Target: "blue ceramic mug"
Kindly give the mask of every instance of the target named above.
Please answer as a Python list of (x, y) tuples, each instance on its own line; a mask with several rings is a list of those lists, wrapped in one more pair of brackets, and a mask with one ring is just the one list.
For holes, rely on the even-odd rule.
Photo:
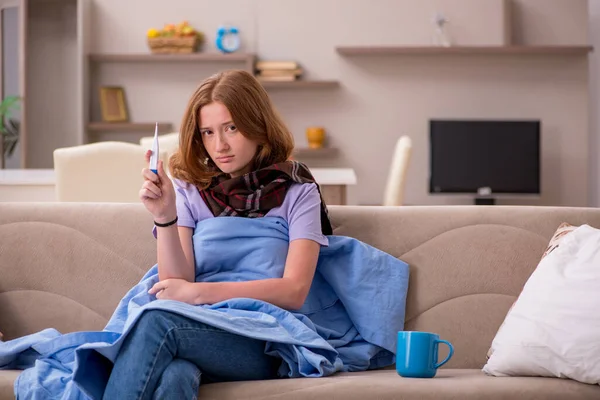
[[(448, 341), (439, 339), (439, 335), (427, 332), (409, 331), (398, 331), (397, 338), (396, 371), (400, 376), (409, 378), (432, 378), (436, 375), (437, 369), (449, 361), (454, 352), (452, 344)], [(438, 362), (438, 349), (439, 343), (443, 343), (449, 346), (449, 354), (442, 362)]]

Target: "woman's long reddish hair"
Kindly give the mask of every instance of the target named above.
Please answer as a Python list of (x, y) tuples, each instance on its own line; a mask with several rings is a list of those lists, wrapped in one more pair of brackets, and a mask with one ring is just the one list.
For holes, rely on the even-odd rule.
[(292, 135), (273, 106), (267, 92), (254, 76), (244, 70), (229, 70), (214, 75), (202, 82), (191, 97), (181, 123), (179, 139), (179, 149), (171, 156), (169, 166), (172, 176), (195, 185), (201, 190), (206, 189), (211, 183), (213, 178), (223, 173), (211, 161), (204, 163), (210, 157), (203, 144), (199, 129), (201, 108), (213, 102), (219, 102), (227, 107), (238, 130), (246, 137), (257, 142), (258, 148), (253, 164), (253, 169), (260, 169), (289, 159), (293, 150), (294, 142)]

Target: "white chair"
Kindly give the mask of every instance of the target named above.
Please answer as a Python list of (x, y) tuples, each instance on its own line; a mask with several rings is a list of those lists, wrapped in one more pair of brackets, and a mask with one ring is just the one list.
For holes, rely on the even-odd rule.
[[(176, 152), (179, 146), (179, 132), (174, 132), (172, 133), (164, 134), (158, 136), (159, 146), (160, 152), (165, 151), (167, 154), (167, 158), (170, 158), (173, 153)], [(152, 147), (154, 136), (148, 136), (140, 138), (140, 145), (146, 149), (151, 149)]]
[(403, 205), (407, 171), (411, 156), (412, 150), (412, 140), (407, 136), (401, 136), (397, 142), (393, 156), (384, 193), (383, 206), (398, 206)]
[[(145, 160), (145, 153), (147, 149), (139, 145), (125, 142), (106, 141), (65, 148), (57, 148), (53, 153), (56, 178), (56, 195), (58, 201), (67, 202), (123, 202), (128, 203), (139, 202), (139, 191), (143, 183), (142, 169), (148, 166)], [(161, 150), (159, 156), (166, 165), (167, 153)]]

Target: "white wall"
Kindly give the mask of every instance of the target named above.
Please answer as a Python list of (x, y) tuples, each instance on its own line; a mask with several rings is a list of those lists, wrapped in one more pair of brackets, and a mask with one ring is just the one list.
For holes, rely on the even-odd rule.
[[(406, 198), (407, 204), (447, 204), (470, 203), (468, 197), (431, 196), (427, 193), (428, 161), (428, 120), (432, 118), (533, 118), (542, 120), (542, 197), (538, 200), (516, 200), (511, 203), (582, 206), (589, 203), (589, 78), (587, 56), (402, 56), (359, 58), (341, 56), (334, 51), (337, 45), (430, 45), (432, 29), (431, 20), (435, 11), (442, 11), (450, 17), (451, 34), (459, 45), (499, 45), (504, 37), (500, 6), (503, 0), (377, 0), (377, 6), (366, 0), (174, 0), (168, 3), (161, 0), (93, 0), (91, 51), (95, 53), (148, 53), (145, 32), (149, 28), (186, 20), (207, 34), (207, 42), (203, 51), (215, 52), (214, 38), (217, 27), (224, 22), (234, 24), (241, 28), (244, 50), (256, 53), (260, 59), (294, 59), (304, 67), (307, 79), (337, 79), (342, 83), (340, 89), (271, 92), (272, 98), (292, 129), (299, 147), (305, 145), (304, 129), (311, 125), (324, 125), (331, 145), (341, 149), (341, 157), (318, 164), (354, 167), (360, 183), (350, 194), (351, 203), (380, 204), (395, 142), (400, 135), (407, 134), (413, 139), (414, 151), (408, 175)], [(96, 88), (101, 85), (124, 85), (131, 119), (136, 122), (168, 121), (178, 128), (189, 95), (203, 78), (221, 69), (244, 66), (240, 64), (104, 64), (93, 68), (92, 119), (99, 120), (99, 111)], [(584, 0), (513, 0), (510, 13), (513, 24), (512, 35), (516, 45), (588, 44), (588, 2)], [(46, 167), (51, 157), (43, 154), (64, 139), (43, 141), (44, 133), (34, 133), (30, 139), (37, 147), (31, 150)], [(76, 117), (65, 114), (68, 126), (77, 126)], [(36, 88), (47, 78), (38, 76), (34, 80)], [(133, 135), (120, 135), (123, 140), (137, 140)], [(66, 102), (75, 97), (65, 93)]]
[[(511, 203), (582, 206), (588, 204), (588, 164), (589, 128), (588, 69), (586, 57), (536, 56), (379, 57), (363, 58), (342, 57), (334, 51), (336, 45), (431, 44), (431, 19), (436, 9), (445, 12), (451, 20), (452, 34), (459, 44), (499, 44), (503, 37), (498, 5), (501, 0), (378, 0), (376, 8), (368, 0), (262, 0), (194, 1), (175, 0), (168, 5), (160, 0), (96, 0), (94, 4), (92, 51), (101, 53), (148, 52), (144, 34), (148, 28), (186, 19), (207, 33), (208, 41), (205, 51), (214, 51), (214, 32), (220, 23), (233, 23), (241, 28), (245, 50), (255, 52), (263, 59), (295, 59), (303, 65), (308, 79), (340, 79), (341, 88), (334, 90), (272, 92), (272, 98), (290, 125), (300, 146), (305, 144), (304, 128), (316, 124), (326, 126), (331, 145), (341, 148), (341, 156), (325, 165), (354, 167), (360, 184), (351, 194), (351, 201), (364, 204), (380, 203), (394, 144), (399, 135), (406, 134), (413, 138), (414, 152), (408, 175), (406, 202), (410, 204), (449, 204), (468, 203), (471, 199), (427, 195), (428, 141), (427, 121), (431, 118), (532, 118), (542, 119), (542, 197), (538, 200), (515, 200)], [(125, 87), (131, 116), (134, 121), (166, 120), (178, 127), (187, 98), (201, 79), (221, 68), (231, 68), (237, 65), (196, 65), (167, 64), (155, 65), (124, 64), (100, 66), (95, 84), (119, 84)], [(514, 25), (513, 38), (519, 45), (587, 44), (587, 0), (514, 0), (511, 14)], [(98, 117), (97, 100), (92, 111)]]

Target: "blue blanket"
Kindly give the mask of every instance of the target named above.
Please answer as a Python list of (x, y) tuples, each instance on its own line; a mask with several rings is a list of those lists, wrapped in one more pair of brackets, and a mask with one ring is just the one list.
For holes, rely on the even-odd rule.
[[(409, 272), (407, 263), (351, 237), (329, 236), (329, 246), (321, 248), (316, 274), (308, 296), (302, 308), (291, 312), (262, 301), (244, 298), (235, 298), (215, 304), (194, 306), (175, 301), (159, 300), (146, 292), (158, 281), (157, 266), (152, 267), (138, 283), (123, 298), (103, 331), (63, 333), (50, 329), (0, 344), (0, 369), (24, 369), (15, 383), (16, 399), (100, 399), (122, 342), (142, 313), (150, 309), (168, 310), (234, 333), (266, 341), (265, 353), (281, 357), (280, 375), (291, 377), (314, 377), (327, 376), (339, 371), (357, 371), (383, 367), (394, 363), (396, 332), (403, 329)], [(269, 217), (254, 219), (230, 217), (208, 219), (197, 225), (193, 238), (196, 266), (196, 280), (208, 282), (253, 280), (282, 277), (289, 244), (287, 223), (282, 219)]]

